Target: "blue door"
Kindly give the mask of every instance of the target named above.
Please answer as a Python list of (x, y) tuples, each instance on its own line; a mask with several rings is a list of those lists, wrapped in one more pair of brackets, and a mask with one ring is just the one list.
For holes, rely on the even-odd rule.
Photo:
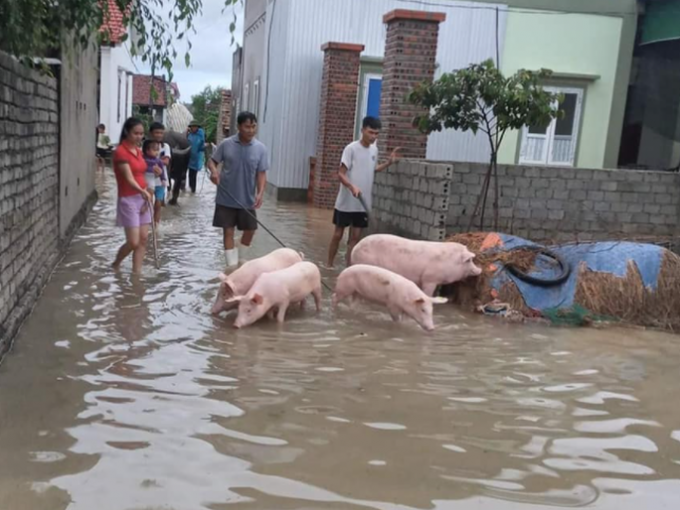
[(378, 118), (379, 116), (381, 96), (382, 78), (370, 78), (368, 82), (367, 101), (366, 115)]

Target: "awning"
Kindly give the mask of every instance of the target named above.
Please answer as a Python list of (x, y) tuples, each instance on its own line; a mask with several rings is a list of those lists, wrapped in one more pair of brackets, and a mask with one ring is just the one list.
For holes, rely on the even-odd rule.
[(680, 39), (680, 0), (648, 0), (646, 4), (645, 15), (642, 24), (642, 32), (641, 45)]

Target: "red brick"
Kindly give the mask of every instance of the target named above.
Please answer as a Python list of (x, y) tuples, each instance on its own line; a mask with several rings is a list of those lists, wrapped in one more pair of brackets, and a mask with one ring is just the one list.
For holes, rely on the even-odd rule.
[(387, 154), (397, 147), (402, 147), (403, 156), (411, 158), (426, 158), (427, 135), (420, 133), (413, 125), (414, 118), (425, 111), (407, 102), (407, 95), (416, 85), (424, 81), (431, 81), (434, 77), (438, 37), (439, 23), (446, 19), (445, 14), (417, 11), (395, 10), (385, 15), (384, 20), (387, 25), (387, 30), (383, 68), (383, 80), (380, 113), (383, 127), (380, 139), (381, 149)]
[(329, 42), (323, 45), (324, 58), (316, 160), (314, 167), (314, 175), (310, 177), (311, 200), (316, 207), (332, 209), (334, 205), (339, 186), (337, 172), (344, 147), (354, 140), (355, 115), (360, 67), (360, 53), (365, 48), (361, 45)]

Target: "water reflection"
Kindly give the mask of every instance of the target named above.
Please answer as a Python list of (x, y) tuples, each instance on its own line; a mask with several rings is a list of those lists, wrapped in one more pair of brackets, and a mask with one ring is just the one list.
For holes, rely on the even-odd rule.
[[(161, 232), (161, 271), (146, 267), (140, 278), (106, 268), (122, 237), (114, 229), (109, 175), (99, 183), (103, 192), (92, 218), (72, 246), (18, 340), (16, 350), (0, 370), (0, 509), (225, 509), (309, 509), (313, 508), (438, 509), (490, 508), (504, 510), (577, 506), (616, 510), (669, 507), (680, 498), (680, 409), (672, 405), (680, 369), (677, 337), (644, 331), (564, 330), (513, 326), (464, 314), (452, 308), (437, 308), (437, 332), (425, 335), (415, 324), (394, 325), (382, 309), (371, 307), (320, 313), (295, 311), (283, 327), (269, 321), (239, 332), (229, 327), (233, 317), (214, 318), (209, 315), (222, 258), (219, 234), (210, 228), (212, 189), (183, 201), (180, 209), (168, 209)], [(302, 249), (310, 260), (322, 260), (329, 232), (329, 213), (288, 205), (275, 209), (270, 203), (262, 216), (290, 246)], [(261, 231), (254, 250), (260, 255), (278, 246)], [(333, 273), (323, 273), (331, 284)]]

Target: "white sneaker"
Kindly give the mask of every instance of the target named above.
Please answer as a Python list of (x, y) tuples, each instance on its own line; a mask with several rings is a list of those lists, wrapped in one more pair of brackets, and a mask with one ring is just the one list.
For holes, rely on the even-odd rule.
[(225, 250), (225, 255), (227, 267), (233, 267), (238, 265), (239, 259), (239, 252), (238, 248), (234, 248), (230, 250)]

